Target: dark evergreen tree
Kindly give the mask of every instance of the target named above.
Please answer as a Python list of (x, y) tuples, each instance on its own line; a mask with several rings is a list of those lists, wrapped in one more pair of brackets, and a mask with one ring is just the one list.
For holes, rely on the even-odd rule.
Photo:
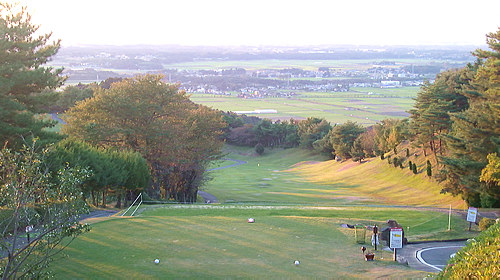
[(298, 134), (300, 141), (300, 146), (305, 148), (312, 149), (314, 142), (321, 139), (327, 135), (332, 128), (330, 124), (324, 119), (316, 118), (306, 118), (308, 119), (298, 122)]
[(55, 122), (34, 117), (47, 104), (39, 101), (45, 98), (43, 94), (45, 89), (54, 89), (62, 85), (65, 78), (59, 75), (63, 70), (43, 66), (58, 50), (60, 46), (60, 41), (49, 43), (51, 34), (37, 35), (38, 26), (31, 23), (31, 18), (24, 8), (20, 8), (20, 12), (16, 12), (17, 7), (0, 3), (0, 140), (0, 144), (8, 141), (10, 146), (20, 146), (24, 138), (38, 137), (40, 144), (56, 141), (61, 138), (55, 133), (49, 132), (43, 128), (54, 126)]
[(416, 164), (414, 163), (413, 162), (412, 169), (413, 173), (416, 174), (418, 173)]
[(500, 190), (496, 188), (488, 188), (486, 183), (479, 181), (482, 169), (488, 164), (487, 154), (500, 152), (500, 27), (497, 32), (488, 34), (487, 43), (492, 51), (478, 50), (474, 53), (479, 59), (485, 59), (484, 63), (476, 64), (477, 72), (469, 84), (464, 86), (464, 93), (468, 100), (469, 108), (462, 112), (451, 114), (453, 125), (451, 131), (446, 135), (445, 139), (449, 152), (442, 160), (444, 167), (440, 175), (447, 181), (444, 190), (456, 195), (460, 194), (471, 206), (494, 207), (500, 207)]
[(363, 159), (364, 159), (366, 155), (363, 149), (362, 142), (361, 144), (361, 139), (358, 137), (354, 142), (351, 150), (352, 160), (354, 161), (358, 161), (361, 163)]
[(265, 146), (260, 143), (259, 143), (255, 146), (255, 150), (258, 155), (262, 155), (263, 154), (265, 149), (264, 147)]
[(424, 149), (431, 149), (437, 161), (439, 155), (444, 155), (444, 149), (442, 139), (442, 135), (448, 133), (451, 128), (452, 124), (449, 113), (460, 112), (468, 108), (468, 103), (463, 91), (464, 85), (468, 84), (470, 80), (470, 76), (474, 73), (474, 67), (457, 70), (451, 70), (442, 73), (437, 76), (435, 82), (432, 84), (428, 82), (423, 86), (416, 99), (415, 105), (415, 109), (410, 110), (411, 116), (410, 128), (414, 134), (413, 144)]
[(365, 129), (355, 122), (348, 121), (341, 125), (335, 126), (332, 130), (331, 137), (331, 141), (336, 154), (344, 158), (352, 158), (352, 149), (355, 141), (361, 133), (365, 132)]
[(432, 166), (430, 161), (428, 160), (427, 159), (426, 166), (426, 172), (428, 177), (431, 177), (432, 175)]

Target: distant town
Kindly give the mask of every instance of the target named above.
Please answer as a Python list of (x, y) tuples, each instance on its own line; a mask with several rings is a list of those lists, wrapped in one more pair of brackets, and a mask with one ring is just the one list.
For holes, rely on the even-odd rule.
[[(432, 80), (438, 72), (452, 68), (458, 68), (473, 60), (471, 53), (475, 46), (442, 47), (364, 47), (346, 46), (298, 48), (286, 47), (203, 47), (157, 46), (114, 47), (109, 46), (64, 47), (50, 64), (54, 66), (66, 68), (63, 73), (68, 76), (68, 84), (100, 82), (108, 78), (126, 78), (143, 73), (163, 73), (169, 82), (180, 84), (182, 89), (190, 93), (200, 93), (218, 95), (235, 95), (245, 99), (292, 96), (301, 91), (312, 92), (347, 92), (352, 87), (371, 87), (390, 88), (422, 85), (425, 80)], [(272, 66), (273, 61), (296, 61), (281, 67)], [(351, 65), (337, 66), (336, 61), (352, 61)], [(246, 67), (245, 64), (250, 64), (260, 62), (259, 67)]]

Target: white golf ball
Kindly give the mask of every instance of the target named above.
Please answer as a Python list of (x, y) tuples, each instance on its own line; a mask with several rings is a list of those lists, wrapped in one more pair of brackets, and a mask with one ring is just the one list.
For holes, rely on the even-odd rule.
[(294, 263), (295, 265), (299, 265), (300, 263), (297, 259)]
[(254, 223), (255, 222), (254, 218), (248, 218), (248, 223)]
[(155, 259), (154, 262), (155, 264), (159, 264), (160, 262), (160, 260), (159, 259)]

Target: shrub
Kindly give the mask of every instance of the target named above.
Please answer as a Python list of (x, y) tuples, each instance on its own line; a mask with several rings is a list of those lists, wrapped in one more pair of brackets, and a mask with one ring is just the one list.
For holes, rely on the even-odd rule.
[(409, 161), (409, 170), (413, 170), (412, 169), (413, 164), (412, 161)]
[(393, 162), (394, 167), (400, 166), (399, 165), (399, 158), (398, 157), (394, 157)]
[(381, 160), (384, 160), (385, 159), (383, 151), (380, 155)]
[(429, 160), (427, 160), (427, 166), (426, 168), (427, 176), (431, 177), (432, 175), (432, 166)]
[(416, 164), (414, 163), (413, 162), (412, 170), (414, 174), (417, 174), (418, 173)]
[(479, 223), (479, 229), (482, 231), (486, 230), (490, 227), (495, 224), (495, 220), (494, 219), (486, 218), (482, 218)]
[(410, 152), (408, 147), (406, 150), (406, 157), (409, 157), (410, 156)]
[(264, 152), (264, 146), (260, 143), (259, 143), (255, 146), (255, 150), (257, 154), (262, 155)]

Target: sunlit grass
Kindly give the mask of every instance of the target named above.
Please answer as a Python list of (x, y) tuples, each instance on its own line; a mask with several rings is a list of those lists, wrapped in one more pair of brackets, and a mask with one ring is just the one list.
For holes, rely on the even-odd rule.
[(362, 164), (349, 161), (342, 163), (334, 161), (328, 161), (315, 164), (301, 165), (289, 170), (300, 176), (300, 180), (317, 184), (334, 186), (339, 185), (353, 186), (349, 188), (353, 193), (361, 196), (365, 196), (385, 204), (396, 205), (408, 205), (421, 206), (446, 207), (450, 205), (454, 208), (464, 209), (465, 205), (464, 201), (457, 197), (440, 193), (442, 186), (420, 175), (415, 175), (408, 169), (395, 168), (391, 165), (387, 164), (387, 160), (382, 161), (378, 158), (374, 158)]
[[(196, 279), (231, 278), (256, 279), (328, 279), (334, 276), (340, 278), (374, 278), (400, 274), (403, 278), (422, 277), (427, 273), (413, 270), (404, 265), (393, 263), (390, 252), (376, 251), (377, 262), (365, 263), (354, 237), (354, 230), (340, 227), (341, 223), (381, 224), (389, 218), (395, 219), (415, 234), (438, 233), (445, 230), (447, 216), (436, 212), (386, 208), (344, 207), (255, 206), (180, 205), (175, 206), (146, 206), (138, 217), (126, 219), (114, 218), (94, 224), (91, 232), (77, 239), (65, 252), (67, 257), (56, 261), (53, 267), (57, 278), (74, 279), (128, 279), (132, 278), (149, 279), (168, 278)], [(249, 217), (255, 218), (256, 223), (246, 223)], [(159, 265), (152, 263), (155, 258), (161, 259)], [(299, 266), (292, 265), (295, 260), (302, 262)], [(453, 223), (460, 223), (460, 219), (453, 217)], [(462, 221), (459, 227), (466, 228), (466, 223)]]

